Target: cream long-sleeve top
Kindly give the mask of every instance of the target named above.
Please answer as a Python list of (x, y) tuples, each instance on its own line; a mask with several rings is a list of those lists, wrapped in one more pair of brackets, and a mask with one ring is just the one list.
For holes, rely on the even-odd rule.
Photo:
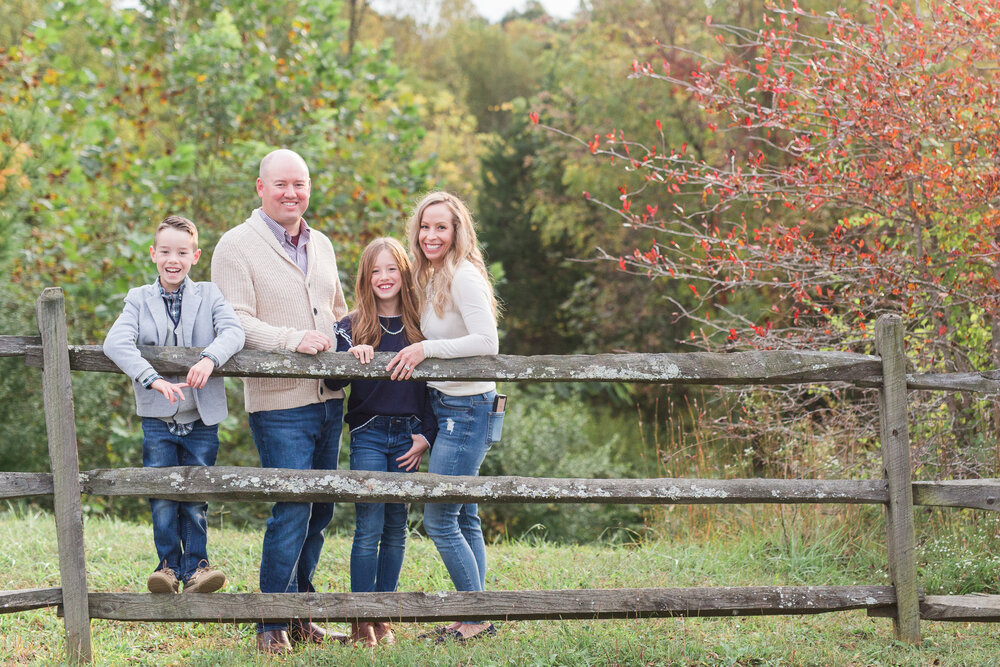
[[(334, 326), (347, 312), (332, 242), (313, 227), (307, 247), (308, 272), (304, 273), (288, 255), (261, 217), (258, 209), (242, 224), (226, 232), (216, 246), (212, 260), (212, 279), (232, 306), (246, 333), (246, 349), (295, 351), (307, 330), (317, 330), (333, 336)], [(322, 379), (244, 378), (246, 411), (250, 412), (293, 408), (344, 397), (344, 392), (327, 389)]]
[[(439, 318), (429, 299), (425, 299), (421, 320), (421, 330), (426, 339), (422, 343), (425, 356), (433, 358), (455, 358), (498, 354), (497, 322), (492, 310), (491, 291), (485, 277), (467, 259), (459, 264), (453, 278), (450, 291), (452, 303)], [(495, 390), (495, 382), (473, 382), (429, 381), (427, 385), (451, 396), (467, 396)]]

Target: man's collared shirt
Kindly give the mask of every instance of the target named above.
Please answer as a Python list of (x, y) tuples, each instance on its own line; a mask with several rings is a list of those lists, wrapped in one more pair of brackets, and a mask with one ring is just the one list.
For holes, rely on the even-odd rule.
[(261, 217), (291, 260), (306, 274), (308, 270), (307, 246), (310, 236), (310, 229), (304, 219), (300, 220), (299, 236), (297, 245), (292, 243), (291, 237), (283, 227), (267, 215), (262, 209), (258, 209)]

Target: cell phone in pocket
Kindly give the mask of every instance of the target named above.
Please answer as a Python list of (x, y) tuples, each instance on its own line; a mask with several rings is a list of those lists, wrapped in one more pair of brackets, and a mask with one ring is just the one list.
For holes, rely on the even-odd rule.
[(502, 394), (496, 394), (493, 405), (492, 411), (496, 413), (501, 413), (505, 412), (505, 409), (507, 400), (507, 396)]

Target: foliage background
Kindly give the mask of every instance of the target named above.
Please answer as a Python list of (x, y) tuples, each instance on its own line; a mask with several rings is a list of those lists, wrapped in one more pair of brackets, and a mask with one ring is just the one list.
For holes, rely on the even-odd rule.
[[(766, 9), (763, 0), (711, 3), (698, 0), (592, 0), (572, 20), (554, 20), (535, 2), (491, 25), (465, 0), (439, 2), (438, 20), (427, 25), (405, 15), (379, 15), (363, 2), (332, 0), (284, 3), (146, 0), (124, 9), (100, 0), (12, 0), (0, 6), (0, 295), (0, 333), (33, 334), (33, 301), (43, 287), (56, 284), (66, 290), (71, 343), (99, 344), (129, 287), (153, 278), (147, 252), (153, 226), (167, 214), (182, 214), (198, 222), (204, 254), (192, 277), (207, 280), (211, 251), (222, 232), (243, 220), (257, 201), (252, 185), (260, 157), (273, 147), (294, 147), (312, 166), (313, 192), (308, 220), (334, 239), (343, 284), (351, 286), (359, 251), (374, 235), (401, 235), (408, 208), (425, 189), (448, 188), (471, 201), (503, 308), (501, 350), (512, 354), (650, 352), (773, 346), (778, 330), (794, 330), (808, 346), (871, 352), (871, 338), (848, 326), (849, 317), (799, 328), (790, 311), (772, 312), (787, 296), (763, 280), (713, 292), (699, 241), (679, 226), (657, 226), (685, 193), (654, 187), (618, 151), (626, 138), (687, 155), (709, 169), (724, 170), (761, 132), (716, 132), (707, 103), (685, 86), (692, 73), (726, 61), (756, 63), (762, 47), (755, 39), (765, 17), (791, 8)], [(483, 473), (549, 476), (880, 476), (872, 396), (849, 387), (812, 387), (807, 393), (697, 391), (677, 387), (506, 386), (512, 399), (503, 442), (487, 459)], [(927, 477), (997, 476), (993, 402), (939, 396), (927, 405), (914, 432), (919, 475)], [(82, 467), (140, 465), (139, 430), (127, 381), (119, 375), (73, 376)], [(483, 509), (492, 539), (535, 533), (556, 540), (633, 539), (679, 517), (620, 507), (575, 508), (514, 506)], [(37, 372), (0, 358), (0, 470), (47, 469)], [(990, 357), (931, 354), (938, 318), (946, 320), (948, 337), (973, 351), (993, 345), (992, 314), (950, 305), (941, 317), (928, 313), (910, 323), (911, 359), (935, 370), (962, 370)], [(223, 425), (220, 464), (256, 465), (238, 382), (229, 382), (231, 416)], [(770, 224), (776, 240), (799, 223), (803, 214), (778, 205), (768, 210), (734, 198), (710, 213)], [(824, 239), (856, 211), (810, 210), (808, 229)], [(670, 274), (667, 263), (645, 259), (653, 247), (663, 256), (676, 243), (700, 278)], [(258, 523), (267, 510), (261, 505), (213, 507), (215, 521)], [(141, 517), (143, 502), (91, 498), (86, 511)], [(928, 247), (947, 264), (950, 238), (943, 230)], [(670, 77), (646, 76), (643, 64), (670, 61)], [(786, 154), (768, 152), (776, 168), (792, 164)], [(865, 20), (867, 2), (842, 3)], [(712, 524), (699, 510), (679, 521)], [(342, 508), (337, 526), (352, 524), (350, 507)], [(820, 16), (837, 5), (823, 1), (812, 7)], [(871, 228), (858, 224), (858, 238), (871, 239)], [(753, 94), (742, 78), (734, 92)]]

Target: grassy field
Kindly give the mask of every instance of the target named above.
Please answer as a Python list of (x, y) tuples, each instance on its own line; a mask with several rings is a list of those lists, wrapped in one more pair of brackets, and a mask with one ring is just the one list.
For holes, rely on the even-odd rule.
[[(290, 657), (264, 658), (252, 651), (253, 627), (245, 625), (127, 623), (95, 620), (92, 624), (95, 664), (102, 665), (679, 665), (1000, 665), (1000, 626), (922, 622), (924, 643), (919, 649), (894, 641), (890, 619), (870, 619), (861, 611), (812, 616), (709, 619), (667, 619), (501, 623), (498, 638), (464, 646), (432, 646), (413, 640), (427, 625), (398, 624), (398, 645), (370, 650), (339, 646), (297, 650)], [(867, 533), (848, 517), (831, 517), (825, 521), (801, 520), (802, 514), (747, 510), (742, 519), (693, 536), (652, 537), (634, 545), (576, 546), (508, 542), (490, 546), (490, 589), (546, 589), (744, 585), (819, 585), (886, 584), (878, 530)], [(88, 517), (85, 529), (90, 590), (141, 592), (153, 562), (150, 526)], [(39, 512), (11, 509), (0, 514), (0, 589), (18, 589), (59, 585), (53, 517)], [(0, 616), (0, 665), (60, 665), (64, 653), (61, 620), (51, 609)], [(231, 578), (225, 592), (252, 592), (256, 589), (261, 532), (214, 528), (209, 535), (214, 562)], [(446, 573), (430, 541), (415, 535), (410, 541), (399, 590), (451, 590)], [(320, 591), (347, 591), (350, 539), (334, 535), (328, 539), (315, 584)], [(930, 552), (922, 551), (922, 567), (937, 572), (962, 572), (962, 566), (935, 561)], [(962, 586), (961, 581), (941, 581), (935, 593)], [(852, 525), (851, 533), (834, 529), (838, 525)]]

